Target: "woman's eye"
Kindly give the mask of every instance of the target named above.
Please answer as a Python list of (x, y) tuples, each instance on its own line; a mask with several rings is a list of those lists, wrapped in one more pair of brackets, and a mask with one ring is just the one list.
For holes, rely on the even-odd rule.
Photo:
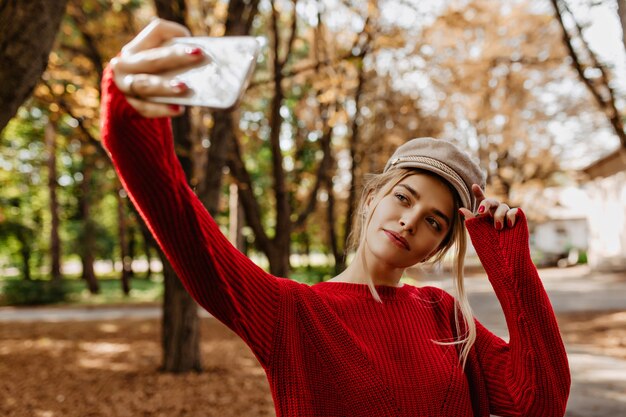
[(408, 198), (402, 194), (398, 193), (395, 194), (395, 195), (397, 199), (401, 201), (402, 202), (408, 202)]
[(428, 220), (432, 227), (433, 226), (437, 231), (441, 231), (441, 226), (438, 221), (433, 218), (429, 218)]

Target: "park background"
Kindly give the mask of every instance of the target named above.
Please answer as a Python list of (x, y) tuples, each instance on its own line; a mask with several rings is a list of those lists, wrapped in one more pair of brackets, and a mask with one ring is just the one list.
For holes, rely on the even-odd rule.
[[(359, 190), (367, 173), (381, 171), (394, 148), (412, 136), (448, 137), (475, 156), (487, 173), (487, 193), (525, 210), (530, 221), (532, 254), (555, 304), (572, 363), (575, 383), (568, 416), (619, 415), (626, 411), (626, 190), (626, 79), (626, 6), (622, 0), (489, 0), (445, 1), (253, 0), (243, 1), (35, 0), (0, 2), (0, 304), (0, 414), (7, 416), (255, 416), (275, 414), (264, 374), (251, 353), (235, 336), (214, 320), (199, 314), (128, 200), (101, 145), (99, 130), (100, 81), (106, 64), (154, 15), (181, 22), (196, 35), (255, 35), (265, 39), (256, 72), (240, 107), (230, 114), (192, 107), (173, 122), (177, 152), (191, 186), (234, 244), (274, 274), (312, 283), (332, 277), (345, 266), (344, 251)], [(468, 286), (477, 292), (474, 308), (489, 319), (495, 301), (482, 297), (485, 279), (471, 250), (468, 259)], [(411, 271), (406, 281), (448, 287), (450, 273), (445, 261), (440, 267)], [(607, 370), (596, 385), (585, 385), (585, 373), (576, 374), (581, 358)], [(599, 399), (596, 403), (583, 402), (585, 395)]]

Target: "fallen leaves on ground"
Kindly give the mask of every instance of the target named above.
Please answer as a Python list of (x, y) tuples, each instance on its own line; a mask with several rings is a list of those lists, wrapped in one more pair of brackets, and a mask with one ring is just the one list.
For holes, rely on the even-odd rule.
[[(161, 359), (159, 320), (114, 320), (91, 322), (31, 323), (2, 323), (0, 335), (0, 416), (7, 417), (258, 417), (275, 415), (268, 384), (263, 370), (248, 347), (233, 333), (215, 319), (201, 319), (202, 356), (205, 372), (177, 375), (160, 373), (158, 369)], [(586, 313), (559, 315), (559, 323), (566, 342), (584, 346), (593, 351), (626, 359), (626, 312)]]
[(265, 373), (250, 350), (237, 336), (216, 320), (204, 318), (201, 322), (202, 352), (204, 372), (179, 375), (159, 373), (158, 368), (161, 362), (160, 325), (159, 320), (118, 320), (91, 322), (32, 323), (2, 323), (0, 335), (0, 415), (4, 417), (209, 417), (275, 416), (274, 409)]
[(616, 312), (586, 312), (572, 313), (559, 315), (559, 325), (565, 341), (565, 343), (578, 345), (587, 349), (595, 353), (626, 359), (626, 312), (622, 311)]

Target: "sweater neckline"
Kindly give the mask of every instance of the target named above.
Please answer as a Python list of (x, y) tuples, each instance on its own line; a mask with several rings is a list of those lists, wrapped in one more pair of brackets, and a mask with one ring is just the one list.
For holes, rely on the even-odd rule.
[[(325, 293), (333, 293), (333, 292), (345, 294), (361, 298), (368, 298), (373, 299), (371, 293), (367, 284), (340, 282), (332, 282), (326, 281), (314, 285), (313, 288)], [(376, 285), (375, 287), (382, 300), (393, 300), (408, 298), (415, 287), (405, 284), (399, 287), (380, 285)]]

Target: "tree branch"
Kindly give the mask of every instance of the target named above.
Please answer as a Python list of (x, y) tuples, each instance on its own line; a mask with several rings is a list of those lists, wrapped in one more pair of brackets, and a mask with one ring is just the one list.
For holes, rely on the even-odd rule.
[(233, 177), (237, 183), (239, 195), (244, 211), (246, 222), (253, 230), (255, 237), (255, 243), (259, 250), (267, 254), (270, 250), (271, 242), (265, 231), (261, 222), (261, 210), (257, 200), (253, 192), (252, 181), (243, 161), (238, 139), (233, 135), (234, 139), (231, 145), (229, 157), (227, 163)]
[[(563, 41), (569, 54), (572, 59), (572, 63), (581, 80), (585, 85), (601, 109), (606, 115), (609, 120), (623, 147), (626, 148), (626, 133), (619, 113), (615, 105), (614, 91), (609, 87), (608, 76), (605, 70), (589, 47), (582, 35), (582, 29), (576, 21), (566, 5), (563, 6), (565, 10), (569, 12), (576, 26), (579, 39), (581, 41), (593, 64), (593, 68), (598, 69), (601, 73), (601, 82), (589, 79), (585, 74), (585, 67), (582, 63), (578, 54), (573, 47), (571, 37), (565, 26), (562, 13), (560, 7), (560, 3), (564, 3), (557, 0), (551, 0), (555, 12), (555, 16), (562, 29)], [(605, 88), (607, 92), (606, 99), (597, 87)]]

